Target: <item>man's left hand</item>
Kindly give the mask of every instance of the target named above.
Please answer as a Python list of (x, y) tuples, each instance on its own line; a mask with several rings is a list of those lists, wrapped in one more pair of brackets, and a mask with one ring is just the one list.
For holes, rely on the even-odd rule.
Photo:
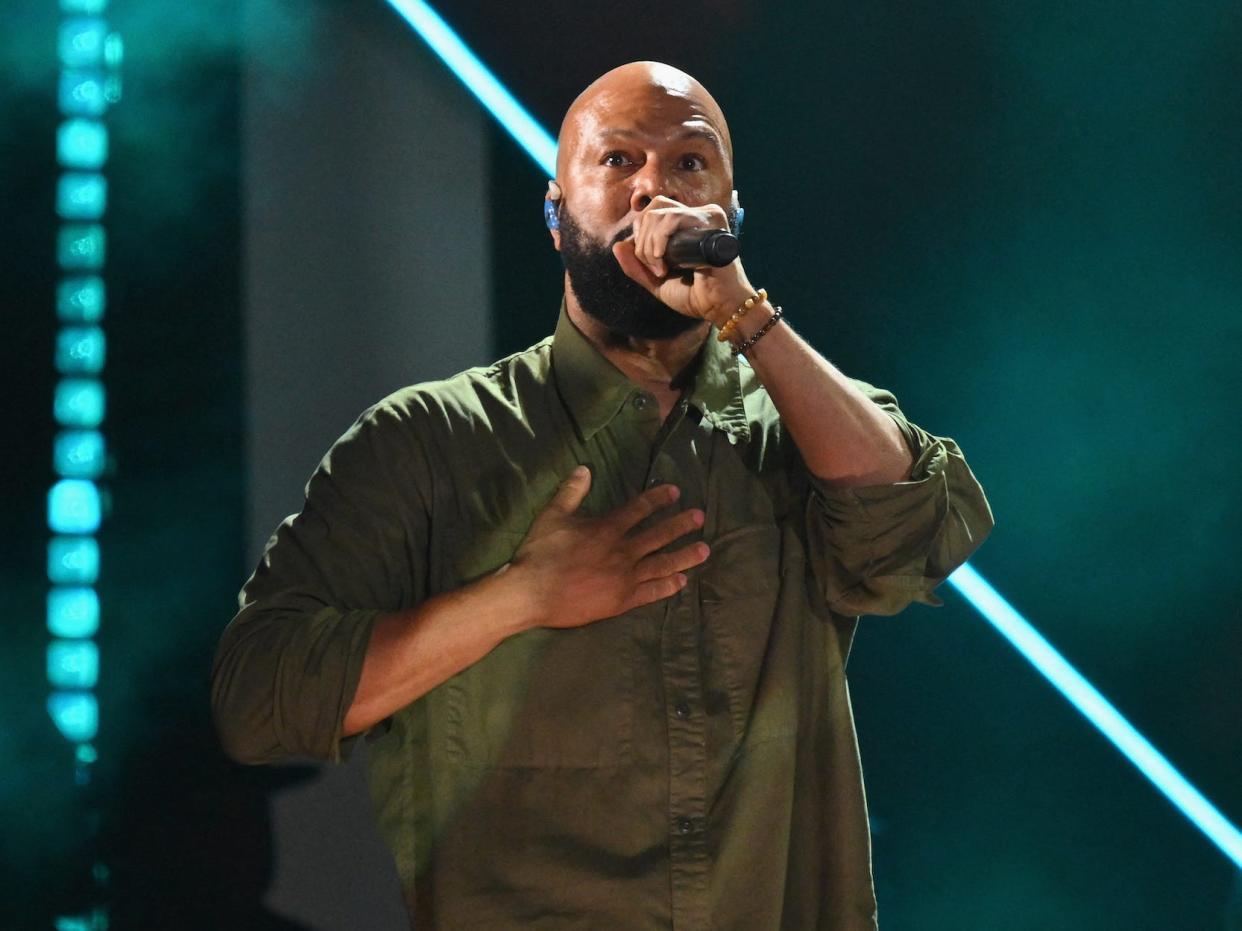
[(658, 194), (635, 219), (632, 236), (613, 245), (613, 253), (624, 272), (674, 311), (721, 325), (754, 292), (738, 258), (725, 267), (710, 267), (691, 270), (670, 269), (664, 257), (669, 238), (677, 231), (685, 229), (728, 229), (727, 217), (723, 208), (713, 203), (699, 207), (690, 207)]

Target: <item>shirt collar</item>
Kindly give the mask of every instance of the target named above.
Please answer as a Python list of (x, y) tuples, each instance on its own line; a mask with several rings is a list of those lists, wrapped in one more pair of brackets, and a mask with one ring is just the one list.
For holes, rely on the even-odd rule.
[[(584, 442), (610, 422), (638, 388), (628, 377), (607, 360), (570, 320), (563, 300), (552, 343), (552, 361), (557, 387)], [(749, 439), (748, 421), (744, 408), (739, 364), (726, 343), (719, 342), (713, 327), (705, 341), (687, 400), (714, 426), (740, 439)]]

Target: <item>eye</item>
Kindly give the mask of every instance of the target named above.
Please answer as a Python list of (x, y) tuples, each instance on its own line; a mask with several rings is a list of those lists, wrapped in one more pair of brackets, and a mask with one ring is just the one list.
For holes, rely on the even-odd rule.
[(706, 160), (700, 156), (695, 154), (687, 154), (680, 160), (679, 164), (682, 169), (692, 171), (703, 171), (706, 167)]
[(614, 151), (606, 154), (601, 162), (606, 166), (615, 168), (625, 167), (631, 163), (627, 155), (621, 152)]

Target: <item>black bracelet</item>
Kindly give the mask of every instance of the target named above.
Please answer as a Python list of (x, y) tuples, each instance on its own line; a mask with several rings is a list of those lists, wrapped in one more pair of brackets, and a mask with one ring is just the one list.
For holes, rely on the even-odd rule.
[(783, 316), (783, 309), (779, 306), (774, 308), (773, 315), (762, 326), (743, 342), (732, 349), (732, 355), (736, 356), (751, 349), (757, 341), (771, 329)]

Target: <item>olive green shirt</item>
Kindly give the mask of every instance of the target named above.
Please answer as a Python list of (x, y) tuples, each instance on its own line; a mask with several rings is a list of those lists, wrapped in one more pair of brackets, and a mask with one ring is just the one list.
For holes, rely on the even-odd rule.
[(755, 372), (709, 336), (694, 380), (664, 423), (656, 402), (599, 354), (562, 312), (555, 335), (494, 365), (397, 392), (366, 412), (332, 448), (308, 484), (304, 510), (280, 525), (240, 597), (240, 611), (222, 638), (214, 669), (213, 700), (221, 739), (232, 756), (253, 763), (305, 755), (338, 761), (343, 753), (342, 721), (357, 685), (373, 618), (475, 580), (509, 561), (534, 518), (575, 464), (590, 464), (594, 480), (582, 511), (603, 514), (662, 481), (681, 487), (680, 507), (702, 507), (711, 555), (674, 597), (577, 629), (524, 631), (367, 733), (370, 785), (379, 826), (393, 852), (414, 928), (425, 929), (655, 929), (748, 931), (875, 928), (866, 804), (844, 669), (858, 614), (895, 614), (912, 601), (937, 603), (931, 592), (983, 539), (992, 525), (988, 504), (955, 444), (908, 424), (889, 393), (858, 383), (898, 423), (916, 458), (910, 480), (889, 486), (834, 489), (809, 474)]

